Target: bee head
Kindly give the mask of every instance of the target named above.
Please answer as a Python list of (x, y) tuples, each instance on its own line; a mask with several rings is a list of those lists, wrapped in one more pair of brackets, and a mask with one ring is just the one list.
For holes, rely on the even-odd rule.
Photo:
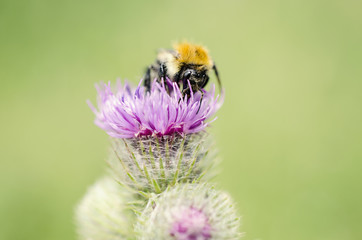
[(182, 76), (182, 78), (184, 83), (188, 81), (189, 81), (193, 89), (193, 90), (197, 90), (200, 88), (204, 87), (209, 78), (206, 70), (198, 70), (190, 68), (189, 68), (185, 70)]

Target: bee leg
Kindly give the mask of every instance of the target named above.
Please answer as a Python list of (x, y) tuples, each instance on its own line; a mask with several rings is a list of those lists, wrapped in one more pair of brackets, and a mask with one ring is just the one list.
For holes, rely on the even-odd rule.
[(197, 90), (201, 92), (201, 96), (199, 106), (197, 113), (198, 113), (201, 107), (202, 101), (204, 96), (204, 92), (203, 92), (202, 88), (200, 88)]
[(189, 87), (185, 88), (184, 88), (181, 93), (182, 93), (182, 97), (180, 97), (178, 102), (179, 104), (181, 100), (184, 99), (184, 96), (187, 95), (189, 99), (189, 94), (188, 90), (189, 92)]
[(207, 77), (205, 81), (202, 83), (201, 88), (204, 88), (206, 86), (209, 81), (209, 77)]
[(159, 72), (160, 80), (162, 79), (164, 85), (168, 93), (169, 93), (169, 90), (167, 82), (166, 84), (167, 69), (165, 64), (163, 63), (160, 64)]
[(144, 85), (147, 91), (149, 92), (151, 87), (151, 67), (148, 67), (145, 74), (144, 79)]
[(182, 95), (185, 96), (186, 93), (188, 97), (190, 95), (188, 91), (189, 91), (190, 88), (188, 87), (186, 89), (185, 87), (182, 91)]

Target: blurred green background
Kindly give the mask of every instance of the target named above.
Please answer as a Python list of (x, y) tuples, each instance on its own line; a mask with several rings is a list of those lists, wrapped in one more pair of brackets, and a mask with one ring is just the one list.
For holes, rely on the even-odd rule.
[(73, 210), (88, 186), (104, 173), (108, 146), (108, 136), (93, 124), (94, 116), (86, 104), (86, 99), (95, 100), (94, 83), (122, 78), (137, 83), (142, 76), (144, 68), (154, 60), (156, 48), (170, 47), (173, 40), (188, 39), (206, 45), (217, 63), (226, 92), (226, 101), (212, 128), (223, 159), (220, 187), (229, 191), (236, 201), (243, 220), (242, 229), (245, 233), (244, 240), (337, 240), (362, 239), (361, 173), (362, 167), (362, 109), (362, 2), (353, 0), (338, 1), (328, 0), (273, 1), (259, 0), (229, 1), (71, 1), (49, 1), (43, 0), (21, 1), (0, 1), (0, 104), (1, 110), (0, 139), (0, 239), (9, 240), (66, 240), (76, 239), (73, 217)]

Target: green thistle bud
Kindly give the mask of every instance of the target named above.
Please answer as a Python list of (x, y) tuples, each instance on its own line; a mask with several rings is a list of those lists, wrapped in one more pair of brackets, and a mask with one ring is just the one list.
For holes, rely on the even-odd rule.
[(231, 199), (226, 193), (218, 191), (209, 185), (205, 184), (186, 184), (182, 185), (178, 185), (149, 200), (148, 204), (140, 216), (135, 227), (139, 240), (200, 240), (215, 240), (238, 239), (241, 235), (239, 231), (239, 219), (236, 215), (236, 212)]
[(204, 179), (209, 179), (214, 176), (213, 171), (209, 171), (217, 162), (215, 158), (215, 151), (210, 152), (211, 146), (211, 142), (206, 132), (201, 132), (197, 133), (183, 135), (175, 134), (171, 136), (155, 137), (147, 137), (124, 139), (112, 139), (113, 146), (111, 155), (108, 161), (108, 163), (114, 173), (116, 178), (123, 184), (148, 195), (147, 193), (160, 193), (170, 186), (180, 183), (192, 182), (196, 183)]
[(80, 240), (119, 240), (128, 239), (133, 233), (133, 224), (134, 214), (131, 209), (127, 207), (127, 202), (132, 201), (132, 195), (121, 186), (113, 179), (109, 177), (104, 177), (91, 186), (84, 197), (81, 201), (76, 210), (76, 221)]

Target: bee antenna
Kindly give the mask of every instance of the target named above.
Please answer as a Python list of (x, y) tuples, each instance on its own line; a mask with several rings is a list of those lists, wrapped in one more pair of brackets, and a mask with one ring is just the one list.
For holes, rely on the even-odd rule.
[(218, 71), (216, 66), (214, 62), (212, 69), (213, 68), (214, 71), (218, 82), (219, 88), (220, 93), (222, 89), (222, 87)]

